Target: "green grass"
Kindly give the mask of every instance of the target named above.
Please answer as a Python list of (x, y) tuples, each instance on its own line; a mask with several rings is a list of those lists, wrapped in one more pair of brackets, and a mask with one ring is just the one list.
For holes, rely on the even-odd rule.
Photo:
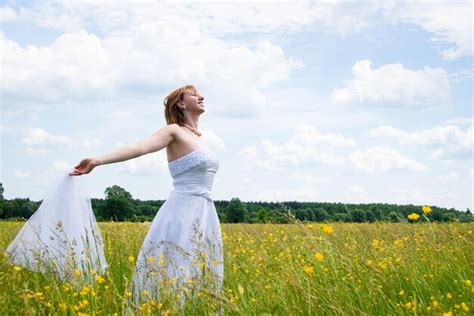
[[(194, 304), (187, 304), (185, 314), (211, 314), (222, 304), (225, 314), (330, 315), (441, 315), (448, 312), (458, 315), (472, 315), (474, 306), (474, 223), (363, 223), (359, 224), (339, 223), (329, 224), (333, 231), (325, 232), (321, 223), (297, 224), (222, 224), (225, 256), (224, 294), (220, 295), (203, 289)], [(134, 264), (130, 256), (136, 257), (150, 223), (98, 223), (104, 237), (106, 256), (110, 268), (104, 276), (105, 282), (86, 285), (81, 279), (68, 283), (51, 276), (24, 270), (15, 271), (14, 267), (8, 264), (4, 256), (0, 256), (0, 314), (115, 314), (123, 314), (130, 304), (127, 291)], [(145, 300), (141, 307), (141, 314), (179, 314), (176, 295), (171, 294), (162, 301)], [(0, 251), (4, 251), (24, 223), (0, 222)], [(316, 258), (317, 251), (323, 256)]]

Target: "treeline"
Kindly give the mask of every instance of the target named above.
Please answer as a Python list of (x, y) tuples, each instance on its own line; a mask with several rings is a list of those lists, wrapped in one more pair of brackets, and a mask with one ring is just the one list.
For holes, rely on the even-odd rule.
[[(421, 206), (413, 205), (401, 205), (381, 203), (357, 204), (352, 204), (321, 202), (305, 202), (291, 201), (282, 203), (276, 202), (263, 202), (257, 201), (243, 202), (238, 198), (233, 198), (229, 201), (223, 200), (215, 200), (214, 203), (221, 223), (288, 223), (295, 219), (302, 221), (319, 221), (364, 222), (384, 221), (397, 222), (408, 221), (407, 216), (412, 213), (423, 214)], [(120, 187), (116, 185), (105, 189), (105, 199), (91, 199), (92, 208), (98, 221), (127, 221), (140, 222), (152, 220), (165, 200), (150, 200), (144, 201), (133, 199), (131, 193)], [(6, 220), (26, 220), (37, 210), (42, 201), (32, 201), (28, 198), (18, 198), (7, 200), (3, 198), (3, 187), (0, 182), (0, 218)], [(431, 206), (431, 212), (425, 216), (431, 221), (442, 222), (458, 221), (463, 222), (474, 222), (474, 217), (469, 209), (463, 212), (453, 208), (449, 209)], [(425, 217), (421, 216), (418, 221), (426, 221)]]

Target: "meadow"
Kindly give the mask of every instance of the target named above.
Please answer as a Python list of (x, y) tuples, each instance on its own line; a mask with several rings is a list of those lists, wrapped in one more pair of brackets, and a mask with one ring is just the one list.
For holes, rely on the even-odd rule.
[[(306, 223), (296, 222), (291, 224), (221, 224), (225, 253), (225, 268), (224, 291), (220, 294), (204, 289), (198, 290), (198, 299), (191, 304), (186, 304), (184, 314), (211, 314), (222, 305), (225, 315), (469, 315), (473, 315), (474, 305), (474, 223), (381, 223)], [(96, 275), (92, 282), (82, 283), (80, 274), (74, 282), (62, 281), (51, 275), (32, 272), (20, 267), (8, 264), (4, 256), (0, 256), (0, 315), (17, 314), (122, 315), (130, 305), (129, 281), (139, 249), (150, 224), (101, 222), (99, 226), (103, 235), (107, 260), (110, 266), (105, 275)], [(140, 314), (178, 315), (177, 294), (163, 301), (145, 300), (140, 306)], [(20, 222), (0, 222), (0, 249), (2, 253), (24, 224)], [(191, 283), (183, 294), (193, 289)]]

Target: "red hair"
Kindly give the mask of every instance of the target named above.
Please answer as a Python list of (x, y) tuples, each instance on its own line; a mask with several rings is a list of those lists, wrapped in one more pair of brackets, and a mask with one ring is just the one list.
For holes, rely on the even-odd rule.
[(186, 119), (184, 110), (177, 106), (178, 102), (183, 100), (184, 93), (187, 89), (191, 89), (197, 92), (196, 86), (192, 85), (186, 85), (176, 89), (169, 93), (167, 97), (164, 100), (164, 105), (165, 107), (164, 112), (167, 124), (169, 125), (175, 123), (181, 126), (186, 123)]

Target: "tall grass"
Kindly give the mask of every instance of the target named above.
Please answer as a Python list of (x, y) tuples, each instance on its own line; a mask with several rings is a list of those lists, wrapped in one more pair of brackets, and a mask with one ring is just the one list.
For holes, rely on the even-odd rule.
[[(440, 315), (445, 314), (472, 315), (474, 300), (474, 224), (470, 223), (338, 223), (324, 224), (318, 223), (304, 224), (297, 222), (293, 224), (222, 224), (225, 258), (224, 294), (219, 294), (205, 288), (199, 291), (195, 301), (187, 301), (184, 311), (179, 311), (179, 294), (173, 293), (159, 301), (144, 296), (138, 312), (142, 314), (214, 314), (222, 306), (225, 314), (330, 315), (382, 315), (395, 314)], [(150, 223), (98, 223), (103, 235), (107, 260), (110, 266), (104, 275), (97, 274), (93, 282), (84, 283), (80, 275), (71, 282), (65, 282), (51, 275), (32, 272), (10, 265), (4, 256), (0, 256), (0, 314), (47, 314), (51, 313), (92, 314), (123, 314), (131, 310), (129, 285), (138, 252)], [(0, 251), (4, 251), (21, 227), (22, 223), (0, 222)], [(191, 283), (182, 294), (193, 291)]]

